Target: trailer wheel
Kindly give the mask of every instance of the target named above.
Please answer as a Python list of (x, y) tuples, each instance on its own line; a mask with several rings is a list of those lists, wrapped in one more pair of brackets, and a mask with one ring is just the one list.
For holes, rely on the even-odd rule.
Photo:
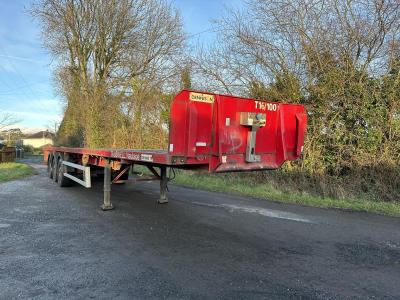
[(57, 172), (58, 176), (57, 181), (59, 186), (62, 187), (68, 187), (72, 185), (73, 181), (68, 178), (64, 176), (64, 174), (67, 170), (67, 168), (66, 166), (62, 164), (62, 159), (60, 156), (57, 163), (58, 168)]
[(53, 155), (51, 154), (49, 154), (47, 162), (47, 170), (48, 176), (51, 180), (53, 177), (53, 171), (52, 167)]

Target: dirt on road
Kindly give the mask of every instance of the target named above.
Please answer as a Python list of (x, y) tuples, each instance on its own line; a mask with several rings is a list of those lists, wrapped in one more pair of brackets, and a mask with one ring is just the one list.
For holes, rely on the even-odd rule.
[(195, 190), (171, 185), (169, 194), (170, 204), (155, 206), (158, 194), (158, 183), (113, 186), (112, 197), (116, 210), (104, 212), (99, 209), (102, 199), (102, 182), (94, 182), (94, 188), (86, 189), (78, 185), (68, 188), (60, 188), (48, 179), (43, 164), (31, 162), (40, 174), (24, 179), (0, 184), (0, 299), (30, 298), (37, 299), (238, 299), (400, 299), (400, 219), (361, 213), (354, 213), (296, 206), (237, 196)]

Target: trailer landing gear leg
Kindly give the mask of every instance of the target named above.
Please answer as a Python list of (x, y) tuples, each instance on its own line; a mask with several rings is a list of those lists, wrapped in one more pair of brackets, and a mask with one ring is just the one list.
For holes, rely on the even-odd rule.
[(104, 190), (103, 188), (104, 194), (104, 199), (101, 208), (103, 211), (110, 210), (114, 209), (114, 206), (112, 205), (110, 196), (111, 192), (111, 166), (109, 162), (107, 162), (104, 168)]
[(159, 204), (163, 204), (168, 203), (168, 200), (166, 194), (168, 180), (167, 177), (167, 171), (166, 167), (160, 167), (160, 173), (161, 171), (160, 178), (160, 197), (158, 201)]

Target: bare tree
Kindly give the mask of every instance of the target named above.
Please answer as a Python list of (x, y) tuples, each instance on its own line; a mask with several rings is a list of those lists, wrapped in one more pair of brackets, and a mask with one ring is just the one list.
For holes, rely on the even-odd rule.
[[(64, 121), (60, 128), (74, 127), (75, 132), (81, 132), (86, 144), (90, 146), (110, 146), (110, 135), (118, 125), (114, 120), (121, 118), (125, 120), (126, 110), (121, 110), (121, 105), (129, 109), (133, 106), (140, 107), (142, 95), (135, 95), (133, 85), (140, 83), (143, 89), (165, 86), (165, 82), (180, 73), (176, 71), (176, 57), (184, 46), (181, 20), (177, 12), (165, 0), (110, 0), (88, 0), (84, 1), (64, 0), (41, 0), (32, 5), (32, 13), (41, 23), (44, 43), (58, 62), (57, 80), (61, 91), (67, 101)], [(79, 123), (84, 124), (79, 128)]]
[(288, 1), (264, 0), (249, 0), (244, 10), (228, 10), (223, 18), (217, 20), (216, 25), (219, 33), (217, 39), (207, 47), (200, 47), (193, 60), (199, 68), (205, 72), (205, 77), (212, 78), (215, 82), (219, 82), (227, 92), (236, 87), (245, 91), (255, 79), (267, 85), (275, 79), (277, 75), (289, 71), (296, 75), (306, 85), (309, 79), (310, 65), (322, 69), (330, 62), (325, 59), (328, 52), (334, 59), (340, 59), (345, 56), (362, 71), (367, 70), (377, 73), (381, 72), (387, 51), (387, 45), (390, 38), (399, 31), (399, 2), (395, 0), (366, 1), (362, 0), (339, 1), (335, 0), (324, 1), (316, 0), (309, 1), (303, 0)]
[(15, 124), (18, 122), (17, 120), (12, 114), (8, 113), (0, 113), (0, 131), (5, 129), (6, 128)]
[[(398, 41), (400, 36), (400, 2), (396, 0), (350, 0), (346, 1), (332, 0), (248, 0), (244, 9), (227, 11), (224, 17), (215, 22), (218, 29), (217, 39), (208, 46), (202, 47), (191, 58), (197, 70), (194, 85), (220, 91), (288, 102), (304, 102), (310, 112), (308, 137), (303, 165), (310, 170), (338, 174), (356, 164), (363, 165), (382, 159), (389, 161), (398, 160), (399, 144), (399, 107), (396, 103), (399, 87), (399, 75), (393, 68), (388, 68), (397, 56), (393, 50), (394, 41)], [(384, 153), (376, 157), (376, 152)]]

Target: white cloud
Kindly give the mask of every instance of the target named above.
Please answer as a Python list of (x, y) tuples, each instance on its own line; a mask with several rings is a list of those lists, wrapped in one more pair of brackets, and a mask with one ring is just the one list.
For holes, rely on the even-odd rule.
[(57, 99), (44, 98), (40, 98), (26, 99), (23, 95), (18, 97), (14, 96), (5, 98), (6, 97), (0, 97), (0, 111), (5, 110), (11, 110), (19, 113), (24, 111), (33, 112), (44, 113), (57, 114), (61, 114), (63, 111), (63, 105), (61, 101)]
[(50, 125), (48, 126), (27, 126), (23, 124), (19, 123), (14, 124), (14, 125), (3, 128), (4, 130), (8, 129), (19, 128), (25, 134), (31, 134), (44, 130), (51, 130), (53, 131), (51, 127), (50, 129)]
[(14, 67), (13, 67), (11, 63), (3, 58), (3, 60), (0, 56), (0, 71), (8, 73), (16, 73), (16, 71)]
[(46, 62), (34, 59), (32, 59), (24, 57), (8, 55), (4, 55), (0, 54), (0, 58), (3, 58), (17, 60), (28, 62), (29, 62), (37, 64), (44, 64), (48, 62)]
[(33, 112), (19, 111), (9, 110), (5, 110), (4, 113), (8, 113), (14, 116), (18, 120), (28, 120), (37, 123), (36, 121), (50, 122), (54, 121), (59, 122), (61, 121), (62, 117), (60, 114), (52, 113), (54, 114), (49, 113)]

